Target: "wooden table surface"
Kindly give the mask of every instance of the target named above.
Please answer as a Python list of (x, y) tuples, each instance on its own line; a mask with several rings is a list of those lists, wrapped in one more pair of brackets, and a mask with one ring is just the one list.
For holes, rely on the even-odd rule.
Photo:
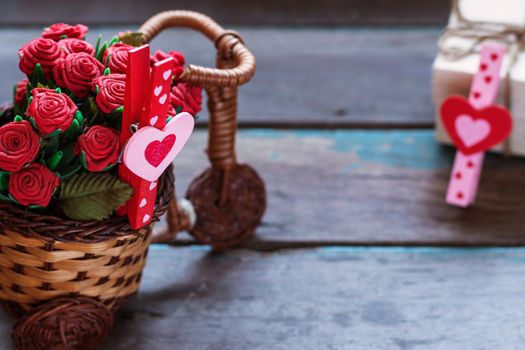
[[(431, 68), (439, 28), (357, 29), (274, 29), (238, 28), (258, 57), (259, 69), (254, 81), (241, 90), (238, 159), (255, 167), (266, 181), (269, 208), (255, 239), (238, 250), (215, 254), (183, 233), (172, 245), (152, 245), (140, 295), (119, 314), (113, 331), (101, 349), (399, 349), (403, 350), (500, 349), (523, 349), (525, 329), (521, 322), (525, 307), (525, 228), (525, 160), (488, 155), (476, 204), (467, 210), (446, 206), (444, 198), (454, 150), (435, 144), (432, 128), (434, 113), (430, 92)], [(200, 127), (176, 162), (177, 190), (182, 195), (190, 181), (208, 165), (205, 155), (207, 115), (203, 112)], [(211, 46), (185, 31), (171, 31), (154, 42), (154, 47), (182, 49), (193, 63), (212, 64)], [(7, 48), (0, 52), (1, 87), (16, 79), (16, 49), (38, 32), (34, 29), (2, 29), (0, 40)], [(12, 321), (2, 315), (0, 321), (0, 349), (10, 349), (9, 331)], [(122, 28), (101, 28), (106, 37)], [(0, 98), (9, 99), (10, 89), (0, 90)]]

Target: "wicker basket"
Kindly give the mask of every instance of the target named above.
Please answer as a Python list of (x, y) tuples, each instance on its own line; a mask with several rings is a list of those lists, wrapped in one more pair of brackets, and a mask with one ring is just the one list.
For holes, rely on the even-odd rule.
[[(114, 217), (104, 221), (80, 222), (32, 213), (0, 201), (0, 300), (8, 313), (16, 317), (22, 317), (13, 328), (13, 341), (17, 349), (94, 349), (107, 334), (113, 323), (113, 314), (126, 299), (138, 290), (142, 271), (145, 264), (148, 246), (152, 239), (152, 225), (138, 231), (131, 230), (126, 217)], [(235, 154), (237, 86), (246, 82), (254, 75), (256, 58), (246, 49), (237, 33), (225, 30), (208, 17), (197, 13), (185, 11), (168, 11), (151, 18), (140, 29), (147, 42), (163, 29), (170, 26), (190, 27), (201, 31), (217, 45), (217, 69), (187, 66), (180, 79), (204, 87), (209, 95), (210, 120), (208, 154), (212, 166), (192, 182), (183, 206), (176, 202), (171, 166), (159, 180), (159, 188), (154, 222), (167, 210), (169, 230), (160, 236), (158, 240), (170, 240), (181, 230), (189, 230), (199, 241), (211, 244), (216, 248), (224, 248), (236, 245), (251, 237), (260, 222), (266, 206), (264, 183), (250, 166), (237, 164)]]
[[(138, 290), (151, 236), (152, 224), (138, 231), (131, 230), (126, 217), (114, 217), (103, 221), (79, 222), (51, 216), (43, 216), (26, 211), (4, 202), (0, 202), (0, 299), (6, 311), (13, 316), (22, 318), (14, 328), (13, 337), (16, 347), (20, 349), (47, 349), (58, 344), (69, 344), (70, 348), (88, 349), (94, 347), (107, 334), (112, 324), (112, 315), (124, 301)], [(159, 180), (159, 192), (154, 218), (155, 222), (164, 213), (173, 197), (173, 174), (171, 167)], [(73, 302), (77, 308), (63, 308)], [(90, 309), (94, 315), (90, 318)]]

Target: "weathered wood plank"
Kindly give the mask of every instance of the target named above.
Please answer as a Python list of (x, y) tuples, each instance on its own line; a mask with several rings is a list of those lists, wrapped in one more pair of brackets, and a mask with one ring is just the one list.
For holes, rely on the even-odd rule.
[[(155, 247), (150, 254), (140, 294), (117, 318), (115, 327), (102, 349), (377, 349), (457, 350), (462, 349), (518, 349), (522, 347), (524, 334), (521, 322), (525, 301), (522, 295), (525, 278), (525, 249), (517, 249), (345, 248), (332, 247), (265, 254), (242, 251), (214, 254), (191, 248), (164, 249)], [(0, 348), (9, 350), (9, 322), (0, 315)]]
[(5, 15), (1, 17), (0, 24), (27, 24), (44, 23), (48, 21), (63, 21), (105, 24), (137, 23), (160, 11), (174, 9), (185, 9), (204, 12), (225, 23), (248, 25), (372, 25), (380, 24), (399, 25), (429, 24), (444, 23), (447, 18), (450, 7), (448, 1), (430, 0), (423, 2), (416, 0), (376, 0), (363, 2), (358, 0), (333, 0), (328, 4), (320, 0), (287, 0), (268, 0), (264, 2), (235, 0), (203, 0), (199, 1), (181, 0), (175, 2), (167, 0), (132, 1), (116, 0), (109, 2), (102, 0), (91, 0), (88, 6), (80, 6), (77, 2), (65, 0), (49, 0), (44, 3), (33, 0), (3, 0), (2, 9)]
[[(259, 249), (332, 243), (343, 244), (406, 244), (469, 245), (512, 245), (525, 243), (525, 229), (522, 224), (525, 210), (525, 159), (507, 159), (497, 155), (489, 155), (484, 166), (477, 202), (470, 209), (461, 209), (447, 205), (444, 200), (454, 152), (435, 143), (432, 131), (307, 131), (244, 130), (240, 132), (238, 142), (238, 158), (253, 165), (266, 181), (268, 196), (268, 210), (253, 247)], [(190, 180), (203, 170), (207, 164), (203, 150), (206, 143), (205, 131), (198, 131), (191, 139), (189, 144), (176, 161), (177, 188), (180, 196), (184, 193)]]
[[(395, 126), (404, 128), (418, 126), (430, 127), (433, 121), (434, 109), (431, 97), (431, 66), (434, 56), (439, 29), (263, 29), (237, 28), (245, 38), (246, 43), (252, 48), (258, 60), (258, 70), (254, 80), (240, 90), (239, 113), (241, 126), (288, 126), (297, 128), (312, 127), (368, 127)], [(40, 33), (40, 29), (2, 29), (0, 33), (0, 41), (3, 46), (0, 52), (0, 100), (6, 100), (11, 98), (13, 84), (23, 76), (17, 69), (18, 60), (17, 51), (19, 47)], [(214, 50), (212, 45), (195, 33), (174, 30), (163, 34), (153, 42), (153, 47), (167, 50), (176, 48), (186, 53), (189, 62), (208, 66), (214, 64)], [(106, 38), (131, 27), (92, 28), (92, 34), (88, 39), (94, 42), (94, 34), (100, 32)], [(207, 113), (202, 113), (201, 123), (207, 121)]]

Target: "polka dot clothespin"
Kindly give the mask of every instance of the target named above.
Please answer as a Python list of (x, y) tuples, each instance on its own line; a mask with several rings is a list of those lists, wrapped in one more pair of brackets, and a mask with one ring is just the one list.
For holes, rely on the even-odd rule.
[(473, 203), (475, 199), (484, 157), (484, 152), (507, 138), (512, 128), (512, 119), (509, 112), (503, 106), (493, 105), (498, 93), (500, 78), (500, 72), (506, 48), (498, 44), (487, 43), (481, 47), (481, 58), (479, 68), (473, 79), (470, 95), (468, 100), (460, 96), (452, 96), (441, 105), (441, 117), (446, 130), (458, 149), (454, 163), (446, 198), (448, 204), (466, 207)]

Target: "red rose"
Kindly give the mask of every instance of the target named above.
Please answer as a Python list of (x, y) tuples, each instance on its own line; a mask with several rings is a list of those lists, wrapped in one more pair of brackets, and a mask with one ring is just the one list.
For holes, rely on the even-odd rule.
[(157, 50), (154, 55), (150, 56), (150, 64), (152, 65), (170, 57), (174, 58), (175, 62), (175, 66), (173, 75), (174, 75), (175, 80), (178, 80), (184, 69), (185, 59), (184, 55), (177, 51), (170, 51), (166, 53), (161, 50)]
[(49, 203), (52, 196), (60, 181), (56, 174), (40, 163), (33, 163), (18, 172), (12, 174), (9, 179), (9, 192), (14, 199), (19, 203), (26, 206), (33, 205), (38, 205), (45, 208)]
[(57, 60), (64, 54), (59, 45), (54, 41), (50, 39), (45, 39), (39, 38), (31, 41), (25, 45), (18, 51), (19, 59), (19, 67), (21, 71), (28, 75), (32, 74), (37, 63), (39, 63), (47, 77), (55, 65)]
[(87, 128), (85, 133), (79, 136), (77, 146), (76, 153), (84, 152), (86, 164), (88, 170), (92, 172), (98, 172), (103, 170), (107, 167), (116, 163), (118, 160), (120, 154), (119, 143), (119, 135), (116, 130), (98, 125)]
[(109, 113), (118, 108), (124, 104), (125, 90), (125, 82), (126, 74), (110, 74), (97, 78), (94, 82), (93, 87), (95, 91), (98, 87), (98, 93), (96, 97), (96, 103), (103, 113)]
[(59, 41), (58, 44), (66, 54), (77, 53), (83, 52), (88, 54), (94, 56), (95, 50), (92, 45), (87, 42), (83, 40), (72, 38), (68, 38)]
[(91, 89), (93, 80), (102, 75), (105, 67), (94, 57), (86, 53), (71, 53), (67, 57), (57, 60), (56, 65), (53, 70), (53, 75), (56, 82), (60, 87), (66, 88), (72, 92), (79, 98), (83, 98), (88, 94)]
[(116, 43), (108, 48), (103, 55), (103, 61), (110, 69), (111, 73), (126, 73), (127, 64), (129, 51), (135, 47), (122, 43)]
[(16, 84), (15, 88), (14, 99), (15, 104), (19, 106), (23, 103), (26, 97), (27, 91), (27, 84), (29, 83), (28, 79), (23, 79), (23, 80)]
[(88, 31), (88, 27), (84, 25), (78, 24), (74, 26), (69, 25), (64, 23), (56, 23), (45, 29), (43, 33), (42, 32), (42, 37), (58, 41), (65, 38), (72, 38), (83, 39)]
[(11, 122), (0, 127), (0, 169), (12, 172), (16, 172), (23, 168), (28, 163), (34, 160), (38, 153), (40, 148), (40, 138), (28, 121), (22, 121), (20, 122)]
[(54, 90), (41, 88), (33, 88), (32, 93), (33, 99), (26, 112), (26, 115), (33, 118), (37, 127), (41, 134), (47, 135), (59, 129), (62, 131), (66, 131), (72, 123), (77, 107), (71, 99), (66, 94), (58, 93)]
[(202, 97), (202, 89), (198, 86), (193, 85), (189, 83), (179, 83), (173, 87), (170, 96), (170, 102), (176, 109), (177, 107), (181, 108), (181, 112), (187, 112), (194, 116), (195, 116), (201, 111)]

